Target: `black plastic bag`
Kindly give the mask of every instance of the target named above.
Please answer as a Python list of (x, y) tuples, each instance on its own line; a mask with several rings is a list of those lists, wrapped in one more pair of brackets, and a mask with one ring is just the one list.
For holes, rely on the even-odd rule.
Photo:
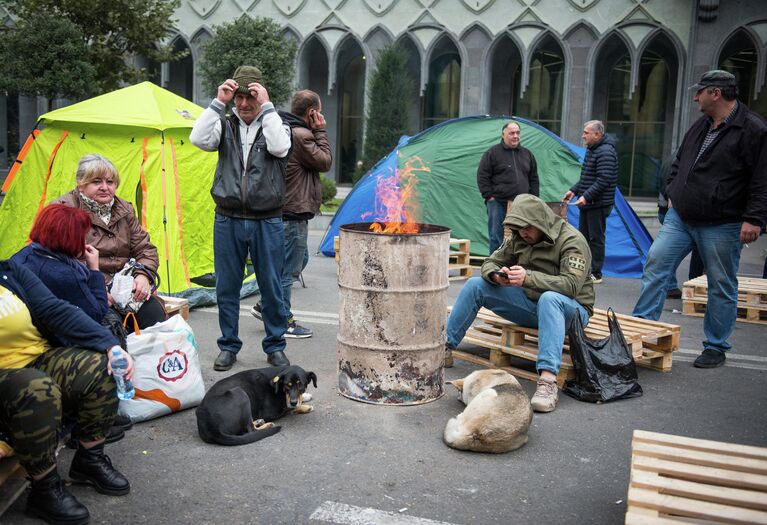
[(627, 343), (613, 310), (609, 308), (607, 314), (610, 336), (600, 340), (589, 339), (585, 334), (579, 315), (575, 315), (568, 328), (570, 353), (575, 370), (575, 380), (567, 380), (563, 392), (579, 400), (591, 402), (606, 402), (626, 398), (641, 396), (643, 392), (638, 380), (636, 365), (630, 348)]

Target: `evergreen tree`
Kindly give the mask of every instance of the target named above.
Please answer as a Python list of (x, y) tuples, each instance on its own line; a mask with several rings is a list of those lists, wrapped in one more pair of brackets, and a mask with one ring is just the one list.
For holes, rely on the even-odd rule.
[(0, 31), (0, 90), (10, 93), (31, 96), (43, 96), (50, 100), (57, 97), (84, 98), (93, 93), (95, 77), (95, 69), (87, 59), (88, 50), (82, 33), (77, 26), (67, 19), (48, 12), (42, 12), (34, 16), (20, 18), (14, 26), (5, 28)]
[(294, 74), (297, 45), (293, 39), (285, 37), (281, 34), (281, 28), (274, 20), (259, 17), (254, 18), (244, 15), (236, 21), (213, 27), (214, 36), (202, 46), (203, 55), (198, 64), (198, 68), (204, 83), (204, 88), (211, 96), (215, 96), (218, 85), (231, 76), (239, 65), (250, 65), (258, 67), (263, 72), (264, 82), (271, 101), (278, 105), (288, 102), (293, 90), (292, 80)]
[[(163, 46), (158, 43), (169, 36), (173, 23), (172, 16), (180, 0), (0, 0), (0, 4), (16, 16), (31, 23), (37, 18), (45, 15), (68, 20), (78, 28), (80, 41), (86, 45), (87, 52), (84, 56), (96, 70), (91, 92), (98, 94), (114, 90), (125, 84), (143, 80), (145, 72), (136, 69), (125, 61), (135, 54), (160, 62), (181, 58), (184, 54), (173, 54), (168, 46)], [(46, 53), (44, 45), (36, 47), (29, 45), (23, 54), (32, 62)], [(34, 35), (44, 39), (46, 34)]]
[(355, 175), (356, 180), (377, 162), (395, 147), (401, 136), (408, 134), (408, 97), (412, 96), (413, 81), (408, 74), (406, 53), (398, 47), (386, 46), (377, 56), (376, 67), (371, 76), (369, 91), (369, 102), (366, 123), (366, 133), (363, 154), (363, 170)]

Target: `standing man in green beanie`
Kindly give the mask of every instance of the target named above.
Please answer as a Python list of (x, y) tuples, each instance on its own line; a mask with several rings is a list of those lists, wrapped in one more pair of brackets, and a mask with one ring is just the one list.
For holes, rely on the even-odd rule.
[[(214, 363), (214, 370), (223, 371), (231, 369), (242, 346), (238, 333), (241, 288), (247, 258), (250, 253), (261, 295), (266, 336), (261, 343), (269, 363), (274, 366), (285, 366), (290, 364), (284, 353), (288, 317), (284, 307), (281, 280), (284, 261), (284, 230), (282, 212), (285, 196), (286, 169), (291, 146), (291, 131), (278, 114), (263, 84), (261, 71), (255, 66), (239, 66), (232, 77), (218, 87), (217, 95), (197, 120), (190, 134), (190, 141), (204, 151), (218, 151), (219, 156), (211, 192), (215, 204), (214, 253), (216, 288), (221, 334), (217, 341), (220, 352)], [(233, 101), (232, 115), (226, 116), (226, 106)]]

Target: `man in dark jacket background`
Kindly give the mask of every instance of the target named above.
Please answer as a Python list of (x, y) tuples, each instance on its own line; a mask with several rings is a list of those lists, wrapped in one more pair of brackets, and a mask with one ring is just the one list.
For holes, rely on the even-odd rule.
[(720, 70), (706, 72), (691, 89), (695, 90), (694, 98), (704, 116), (694, 123), (687, 132), (666, 183), (669, 208), (663, 225), (649, 252), (643, 275), (640, 296), (634, 308), (633, 316), (655, 320), (659, 319), (665, 299), (665, 284), (670, 274), (693, 247), (698, 249), (705, 267), (708, 284), (708, 299), (704, 322), (703, 351), (693, 364), (700, 368), (713, 368), (724, 364), (725, 354), (731, 347), (727, 340), (736, 324), (738, 290), (737, 275), (742, 244), (756, 241), (767, 218), (767, 121), (738, 101), (736, 79), (731, 73)]
[(488, 215), (489, 253), (492, 254), (503, 242), (503, 223), (507, 213), (507, 203), (511, 201), (518, 195), (526, 193), (539, 196), (539, 183), (536, 160), (531, 152), (520, 145), (520, 125), (516, 122), (510, 121), (503, 125), (500, 143), (493, 146), (484, 153), (480, 161), (477, 172), (477, 181), (480, 192), (485, 201)]
[(614, 206), (615, 190), (618, 178), (618, 160), (613, 140), (605, 135), (604, 123), (597, 120), (585, 122), (582, 137), (587, 148), (580, 179), (562, 198), (566, 205), (574, 196), (581, 196), (574, 202), (580, 208), (579, 229), (588, 242), (592, 255), (591, 278), (595, 284), (602, 283), (602, 270), (605, 254), (605, 237), (606, 221)]
[[(285, 228), (285, 261), (282, 276), (283, 299), (288, 319), (288, 327), (284, 337), (295, 338), (307, 338), (313, 335), (311, 330), (298, 324), (294, 318), (291, 309), (291, 292), (293, 284), (298, 278), (303, 269), (308, 239), (308, 221), (320, 212), (321, 196), (320, 172), (325, 172), (330, 169), (332, 162), (332, 155), (327, 136), (325, 119), (321, 112), (321, 101), (318, 94), (310, 90), (302, 90), (295, 93), (291, 102), (291, 113), (282, 113), (283, 120), (291, 126), (293, 147), (287, 166), (286, 189), (286, 197), (283, 209), (283, 221)], [(258, 319), (262, 319), (262, 305), (260, 301), (251, 308), (251, 313)]]
[[(252, 66), (239, 66), (231, 79), (224, 81), (218, 88), (217, 96), (198, 118), (190, 134), (190, 141), (204, 151), (218, 151), (218, 161), (211, 191), (215, 203), (214, 246), (214, 262), (216, 274), (216, 288), (221, 334), (217, 341), (220, 352), (214, 363), (214, 370), (223, 371), (231, 369), (243, 344), (238, 335), (241, 287), (248, 253), (253, 264), (264, 308), (263, 320), (266, 333), (261, 345), (272, 366), (285, 366), (290, 364), (284, 353), (287, 318), (283, 303), (281, 280), (284, 257), (284, 228), (282, 220), (282, 207), (284, 203), (286, 167), (291, 145), (291, 132), (275, 109), (263, 84), (261, 70)], [(226, 116), (226, 106), (234, 100), (231, 116)]]

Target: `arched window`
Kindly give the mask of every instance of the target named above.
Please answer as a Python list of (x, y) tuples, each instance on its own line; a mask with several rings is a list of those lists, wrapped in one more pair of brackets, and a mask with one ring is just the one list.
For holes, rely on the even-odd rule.
[(357, 163), (362, 154), (362, 143), (364, 124), (364, 101), (365, 57), (359, 44), (352, 38), (347, 38), (343, 44), (338, 56), (337, 67), (338, 114), (339, 118), (338, 134), (339, 162), (338, 166), (339, 182), (344, 183), (352, 182)]
[[(523, 98), (519, 100), (514, 114), (536, 122), (558, 135), (561, 133), (564, 72), (564, 55), (560, 46), (551, 35), (544, 38), (531, 57), (529, 83)], [(521, 72), (519, 70), (515, 76), (519, 79)]]
[(654, 39), (641, 55), (639, 67), (639, 81), (633, 96), (629, 98), (631, 81), (631, 60), (627, 49), (620, 39), (615, 37), (605, 43), (598, 56), (594, 107), (596, 115), (605, 115), (606, 132), (615, 138), (619, 162), (619, 187), (626, 196), (657, 196), (660, 166), (671, 153), (670, 144), (677, 79), (678, 61), (675, 50), (667, 37), (660, 35)]
[(168, 74), (167, 89), (176, 94), (189, 100), (193, 100), (193, 61), (190, 48), (181, 38), (177, 38), (173, 44), (173, 53), (186, 52), (186, 55), (181, 59), (169, 62), (168, 67)]
[(429, 67), (429, 79), (426, 90), (422, 128), (425, 129), (438, 123), (459, 116), (461, 63), (460, 56), (453, 42), (448, 37), (443, 37), (434, 50)]
[(767, 117), (767, 96), (765, 87), (762, 87), (761, 92), (756, 97), (757, 51), (752, 40), (745, 31), (739, 29), (728, 41), (721, 52), (718, 63), (720, 68), (728, 71), (735, 75), (738, 85), (739, 99), (753, 110)]
[(307, 42), (301, 52), (299, 62), (300, 66), (299, 73), (299, 88), (304, 89), (309, 89), (317, 93), (322, 97), (327, 93), (328, 87), (328, 57), (325, 49), (316, 37), (311, 37)]
[(504, 35), (496, 44), (493, 50), (490, 64), (491, 78), (490, 101), (490, 115), (514, 115), (516, 111), (515, 103), (517, 99), (519, 87), (519, 76), (521, 72), (521, 55), (517, 47), (508, 35)]

